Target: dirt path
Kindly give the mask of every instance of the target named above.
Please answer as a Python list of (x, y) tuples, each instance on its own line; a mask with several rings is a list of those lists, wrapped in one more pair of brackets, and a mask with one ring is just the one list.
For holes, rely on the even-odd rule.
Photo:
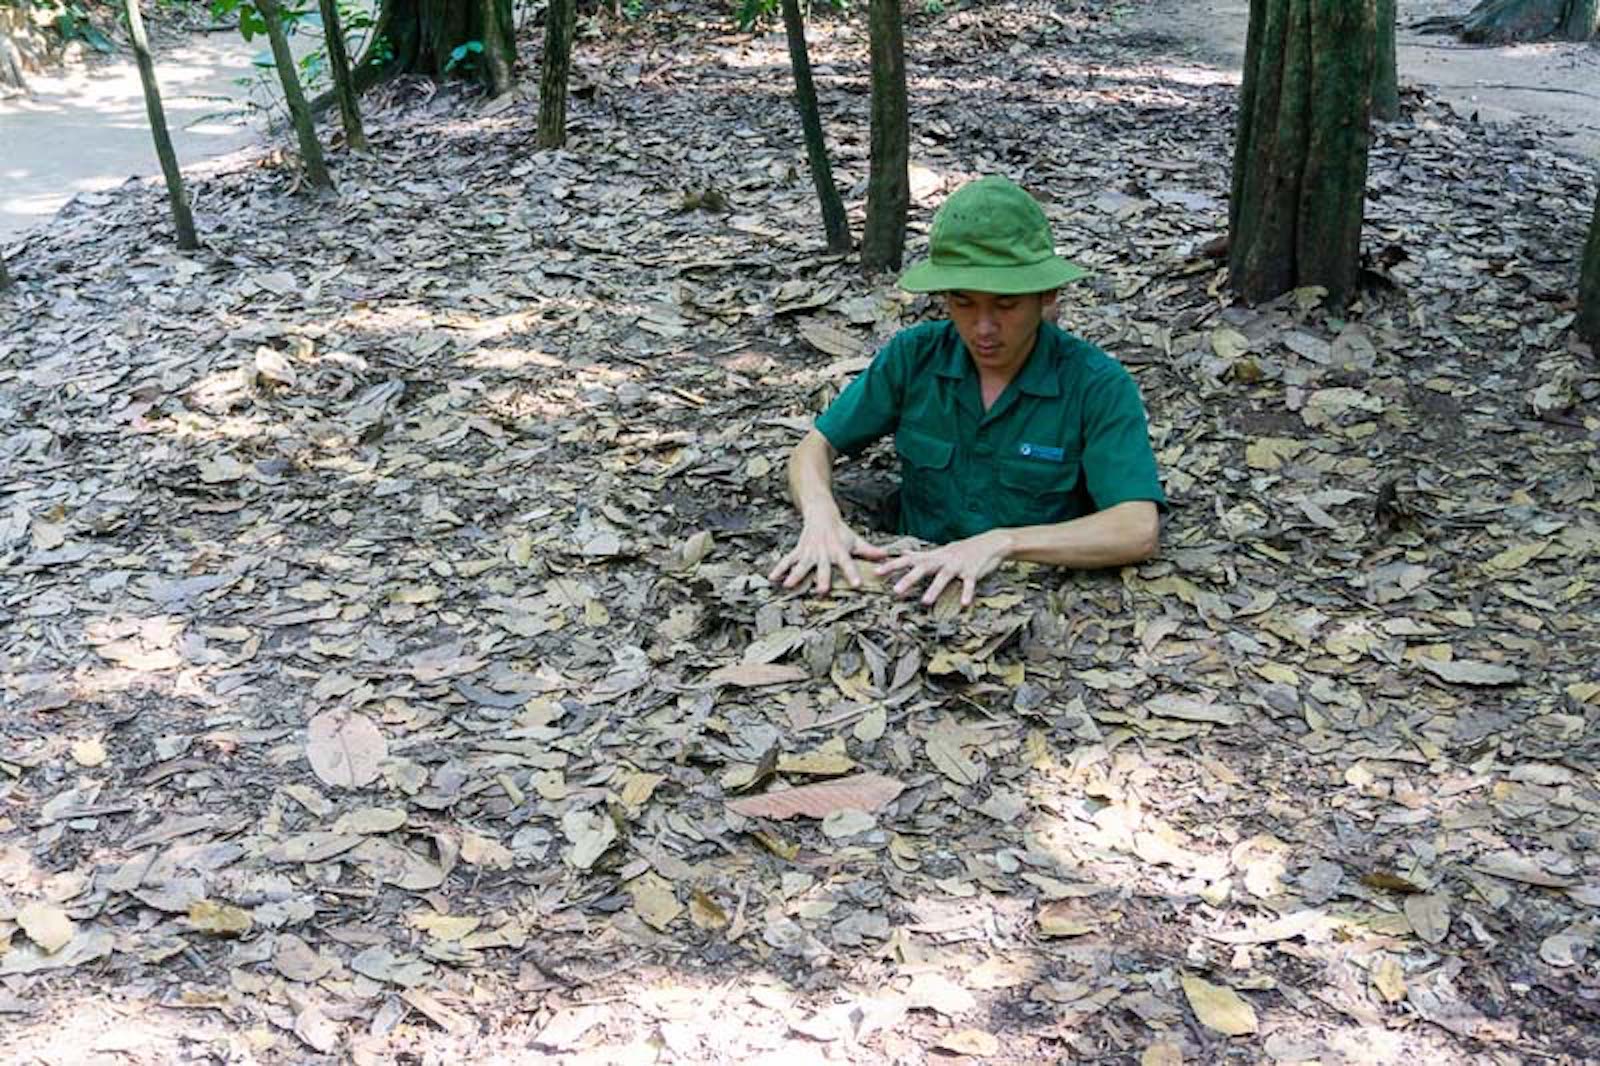
[[(109, 64), (30, 78), (31, 95), (0, 100), (0, 237), (17, 234), (49, 218), (73, 197), (114, 188), (132, 177), (160, 173), (148, 127), (138, 72), (130, 56)], [(257, 124), (247, 119), (238, 103), (249, 95), (236, 79), (252, 76), (251, 58), (259, 51), (259, 43), (247, 43), (236, 33), (197, 34), (181, 47), (170, 49), (157, 62), (168, 122), (180, 160), (187, 167), (222, 157), (257, 139)]]
[[(1429, 16), (1462, 13), (1471, 7), (1467, 0), (1401, 0), (1398, 58), (1402, 86), (1420, 86), (1467, 117), (1476, 114), (1481, 120), (1524, 124), (1549, 139), (1551, 146), (1600, 161), (1600, 47), (1556, 42), (1495, 47), (1464, 45), (1451, 36), (1422, 35), (1409, 28)], [(1250, 3), (1246, 0), (1157, 0), (1142, 6), (1133, 19), (1141, 30), (1167, 38), (1202, 59), (1239, 68), (1244, 54)]]

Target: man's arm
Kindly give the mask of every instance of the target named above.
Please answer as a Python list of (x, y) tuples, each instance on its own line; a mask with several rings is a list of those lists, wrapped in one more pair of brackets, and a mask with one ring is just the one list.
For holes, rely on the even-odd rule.
[(962, 604), (970, 605), (978, 582), (1008, 560), (1026, 561), (1084, 569), (1111, 567), (1141, 561), (1154, 555), (1159, 545), (1159, 516), (1156, 504), (1150, 501), (1128, 501), (1094, 514), (1049, 525), (996, 529), (930, 550), (905, 554), (878, 566), (879, 574), (907, 571), (894, 586), (896, 595), (908, 595), (923, 579), (931, 579), (921, 601), (932, 604), (951, 581), (959, 579), (963, 583)]
[(879, 561), (886, 557), (886, 552), (862, 539), (845, 523), (832, 490), (832, 467), (837, 453), (826, 437), (813, 428), (791, 454), (787, 469), (791, 497), (802, 517), (802, 530), (797, 546), (781, 559), (769, 575), (770, 581), (782, 580), (785, 588), (795, 588), (814, 573), (816, 594), (824, 595), (830, 590), (833, 567), (837, 566), (853, 588), (859, 586), (861, 581), (856, 557)]
[(1160, 526), (1157, 505), (1150, 501), (1139, 500), (1126, 502), (1086, 516), (1056, 524), (990, 531), (1003, 535), (1005, 559), (1088, 569), (1120, 566), (1149, 559), (1158, 551)]

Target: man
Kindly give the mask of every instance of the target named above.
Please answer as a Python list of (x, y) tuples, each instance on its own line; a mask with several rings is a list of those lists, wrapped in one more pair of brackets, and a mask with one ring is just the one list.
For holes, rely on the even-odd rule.
[[(977, 583), (1009, 559), (1091, 569), (1148, 559), (1159, 546), (1159, 513), (1166, 507), (1148, 437), (1146, 417), (1133, 379), (1115, 359), (1050, 322), (1058, 287), (1087, 273), (1056, 255), (1048, 221), (1034, 198), (1005, 178), (989, 177), (970, 183), (953, 193), (934, 217), (929, 259), (908, 269), (899, 282), (907, 291), (944, 293), (949, 321), (919, 325), (898, 333), (816, 422), (789, 458), (789, 486), (804, 523), (797, 546), (780, 560), (769, 576), (791, 589), (812, 577), (819, 596), (829, 591), (835, 566), (853, 587), (861, 584), (857, 559), (877, 562), (878, 575), (901, 573), (893, 591), (907, 596), (926, 580), (922, 601), (931, 605), (953, 580), (962, 582), (962, 605), (971, 604)], [(833, 494), (831, 472), (837, 454), (853, 454), (892, 431), (902, 470), (899, 531), (941, 546), (891, 556), (847, 525)]]

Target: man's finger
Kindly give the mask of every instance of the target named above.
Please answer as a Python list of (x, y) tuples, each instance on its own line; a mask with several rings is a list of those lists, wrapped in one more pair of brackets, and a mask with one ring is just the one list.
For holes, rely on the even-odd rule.
[(769, 573), (768, 578), (769, 581), (778, 581), (784, 574), (792, 564), (797, 553), (796, 551), (791, 551), (780, 559)]
[(926, 572), (926, 567), (919, 562), (895, 585), (894, 590), (897, 595), (903, 596), (909, 593), (919, 583)]
[(948, 570), (941, 570), (934, 578), (922, 598), (924, 603), (930, 605), (936, 602), (941, 594), (952, 578), (952, 572)]
[(859, 569), (853, 557), (847, 554), (838, 562), (847, 582), (854, 588), (858, 588), (861, 583)]
[(972, 576), (963, 577), (963, 590), (961, 602), (963, 607), (967, 607), (971, 606), (975, 595), (976, 581)]
[(880, 576), (889, 574), (900, 569), (905, 569), (916, 564), (917, 560), (908, 554), (894, 557), (879, 565), (876, 569)]
[(819, 596), (827, 595), (831, 587), (831, 564), (826, 558), (817, 563), (816, 571), (815, 594)]
[(853, 554), (871, 560), (881, 560), (888, 557), (887, 550), (864, 541), (858, 540), (853, 549)]

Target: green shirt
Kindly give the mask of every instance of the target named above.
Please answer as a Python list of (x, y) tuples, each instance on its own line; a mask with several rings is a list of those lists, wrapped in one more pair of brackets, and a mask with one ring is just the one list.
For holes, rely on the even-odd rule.
[(851, 455), (892, 431), (902, 468), (901, 531), (931, 542), (953, 542), (988, 530), (1061, 522), (1130, 501), (1147, 500), (1166, 508), (1136, 382), (1121, 364), (1094, 346), (1044, 321), (1031, 356), (988, 411), (983, 410), (977, 371), (951, 322), (925, 323), (899, 332), (815, 423), (836, 450)]

